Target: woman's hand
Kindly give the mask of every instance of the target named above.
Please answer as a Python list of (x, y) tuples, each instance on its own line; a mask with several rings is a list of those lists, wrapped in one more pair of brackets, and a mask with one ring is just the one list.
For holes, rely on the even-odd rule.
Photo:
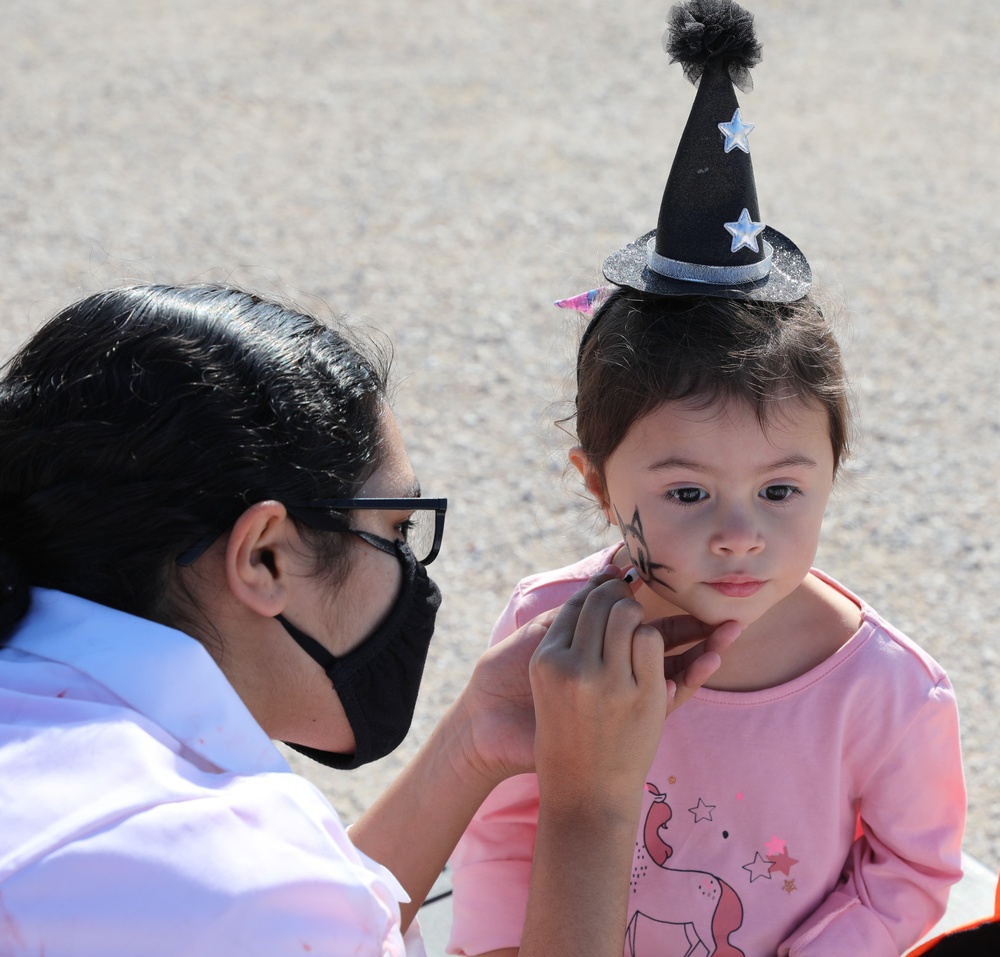
[(659, 739), (668, 703), (668, 687), (663, 675), (664, 642), (659, 630), (643, 624), (643, 610), (625, 583), (611, 578), (571, 600), (544, 636), (531, 660), (530, 675), (535, 711), (534, 757), (542, 805), (547, 810), (571, 814), (583, 807), (591, 814), (633, 805), (632, 795), (639, 795)]
[[(481, 656), (462, 701), (468, 733), (466, 761), (495, 783), (509, 775), (536, 769), (536, 736), (544, 749), (549, 739), (557, 743), (565, 730), (578, 743), (593, 734), (590, 753), (611, 747), (610, 706), (623, 709), (618, 719), (624, 740), (631, 746), (646, 727), (651, 738), (658, 740), (664, 717), (685, 701), (720, 667), (720, 654), (735, 640), (740, 628), (731, 621), (713, 629), (687, 616), (641, 625), (642, 612), (617, 568), (612, 566), (593, 578), (566, 604), (531, 621)], [(570, 738), (564, 738), (561, 750), (575, 749)], [(536, 735), (536, 694), (540, 732)]]

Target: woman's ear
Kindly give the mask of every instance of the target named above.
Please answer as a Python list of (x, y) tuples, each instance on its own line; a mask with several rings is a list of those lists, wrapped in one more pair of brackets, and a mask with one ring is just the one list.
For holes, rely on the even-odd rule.
[(569, 450), (569, 460), (582, 476), (587, 489), (602, 510), (610, 524), (614, 524), (614, 520), (611, 514), (610, 502), (603, 479), (585, 451), (581, 446), (575, 446)]
[(284, 505), (276, 501), (262, 501), (251, 506), (243, 512), (233, 525), (226, 548), (225, 557), (226, 580), (231, 592), (241, 603), (262, 616), (273, 617), (283, 610), (287, 601), (287, 590), (291, 560), (288, 537), (291, 525)]

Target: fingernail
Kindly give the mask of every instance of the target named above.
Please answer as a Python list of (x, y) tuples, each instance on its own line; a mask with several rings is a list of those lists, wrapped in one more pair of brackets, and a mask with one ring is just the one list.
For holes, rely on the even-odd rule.
[(610, 575), (617, 576), (619, 573), (619, 569), (614, 565), (609, 563), (602, 568), (600, 572), (598, 572), (598, 576)]
[(639, 578), (639, 574), (634, 566), (630, 566), (625, 572), (623, 577), (625, 582), (629, 584), (636, 582)]

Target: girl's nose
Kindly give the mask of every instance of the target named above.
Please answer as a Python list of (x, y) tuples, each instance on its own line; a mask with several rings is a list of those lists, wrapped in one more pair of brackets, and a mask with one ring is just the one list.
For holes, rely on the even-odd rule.
[(711, 538), (711, 548), (714, 554), (732, 556), (753, 555), (763, 550), (764, 543), (760, 530), (750, 514), (741, 509), (727, 509), (721, 514), (718, 526)]

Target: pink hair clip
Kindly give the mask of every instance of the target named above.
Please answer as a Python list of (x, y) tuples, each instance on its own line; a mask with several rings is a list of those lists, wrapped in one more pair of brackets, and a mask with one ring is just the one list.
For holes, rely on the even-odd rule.
[(594, 303), (605, 290), (602, 288), (596, 288), (569, 298), (562, 299), (554, 302), (555, 306), (560, 308), (573, 309), (584, 315), (592, 315), (595, 310)]

